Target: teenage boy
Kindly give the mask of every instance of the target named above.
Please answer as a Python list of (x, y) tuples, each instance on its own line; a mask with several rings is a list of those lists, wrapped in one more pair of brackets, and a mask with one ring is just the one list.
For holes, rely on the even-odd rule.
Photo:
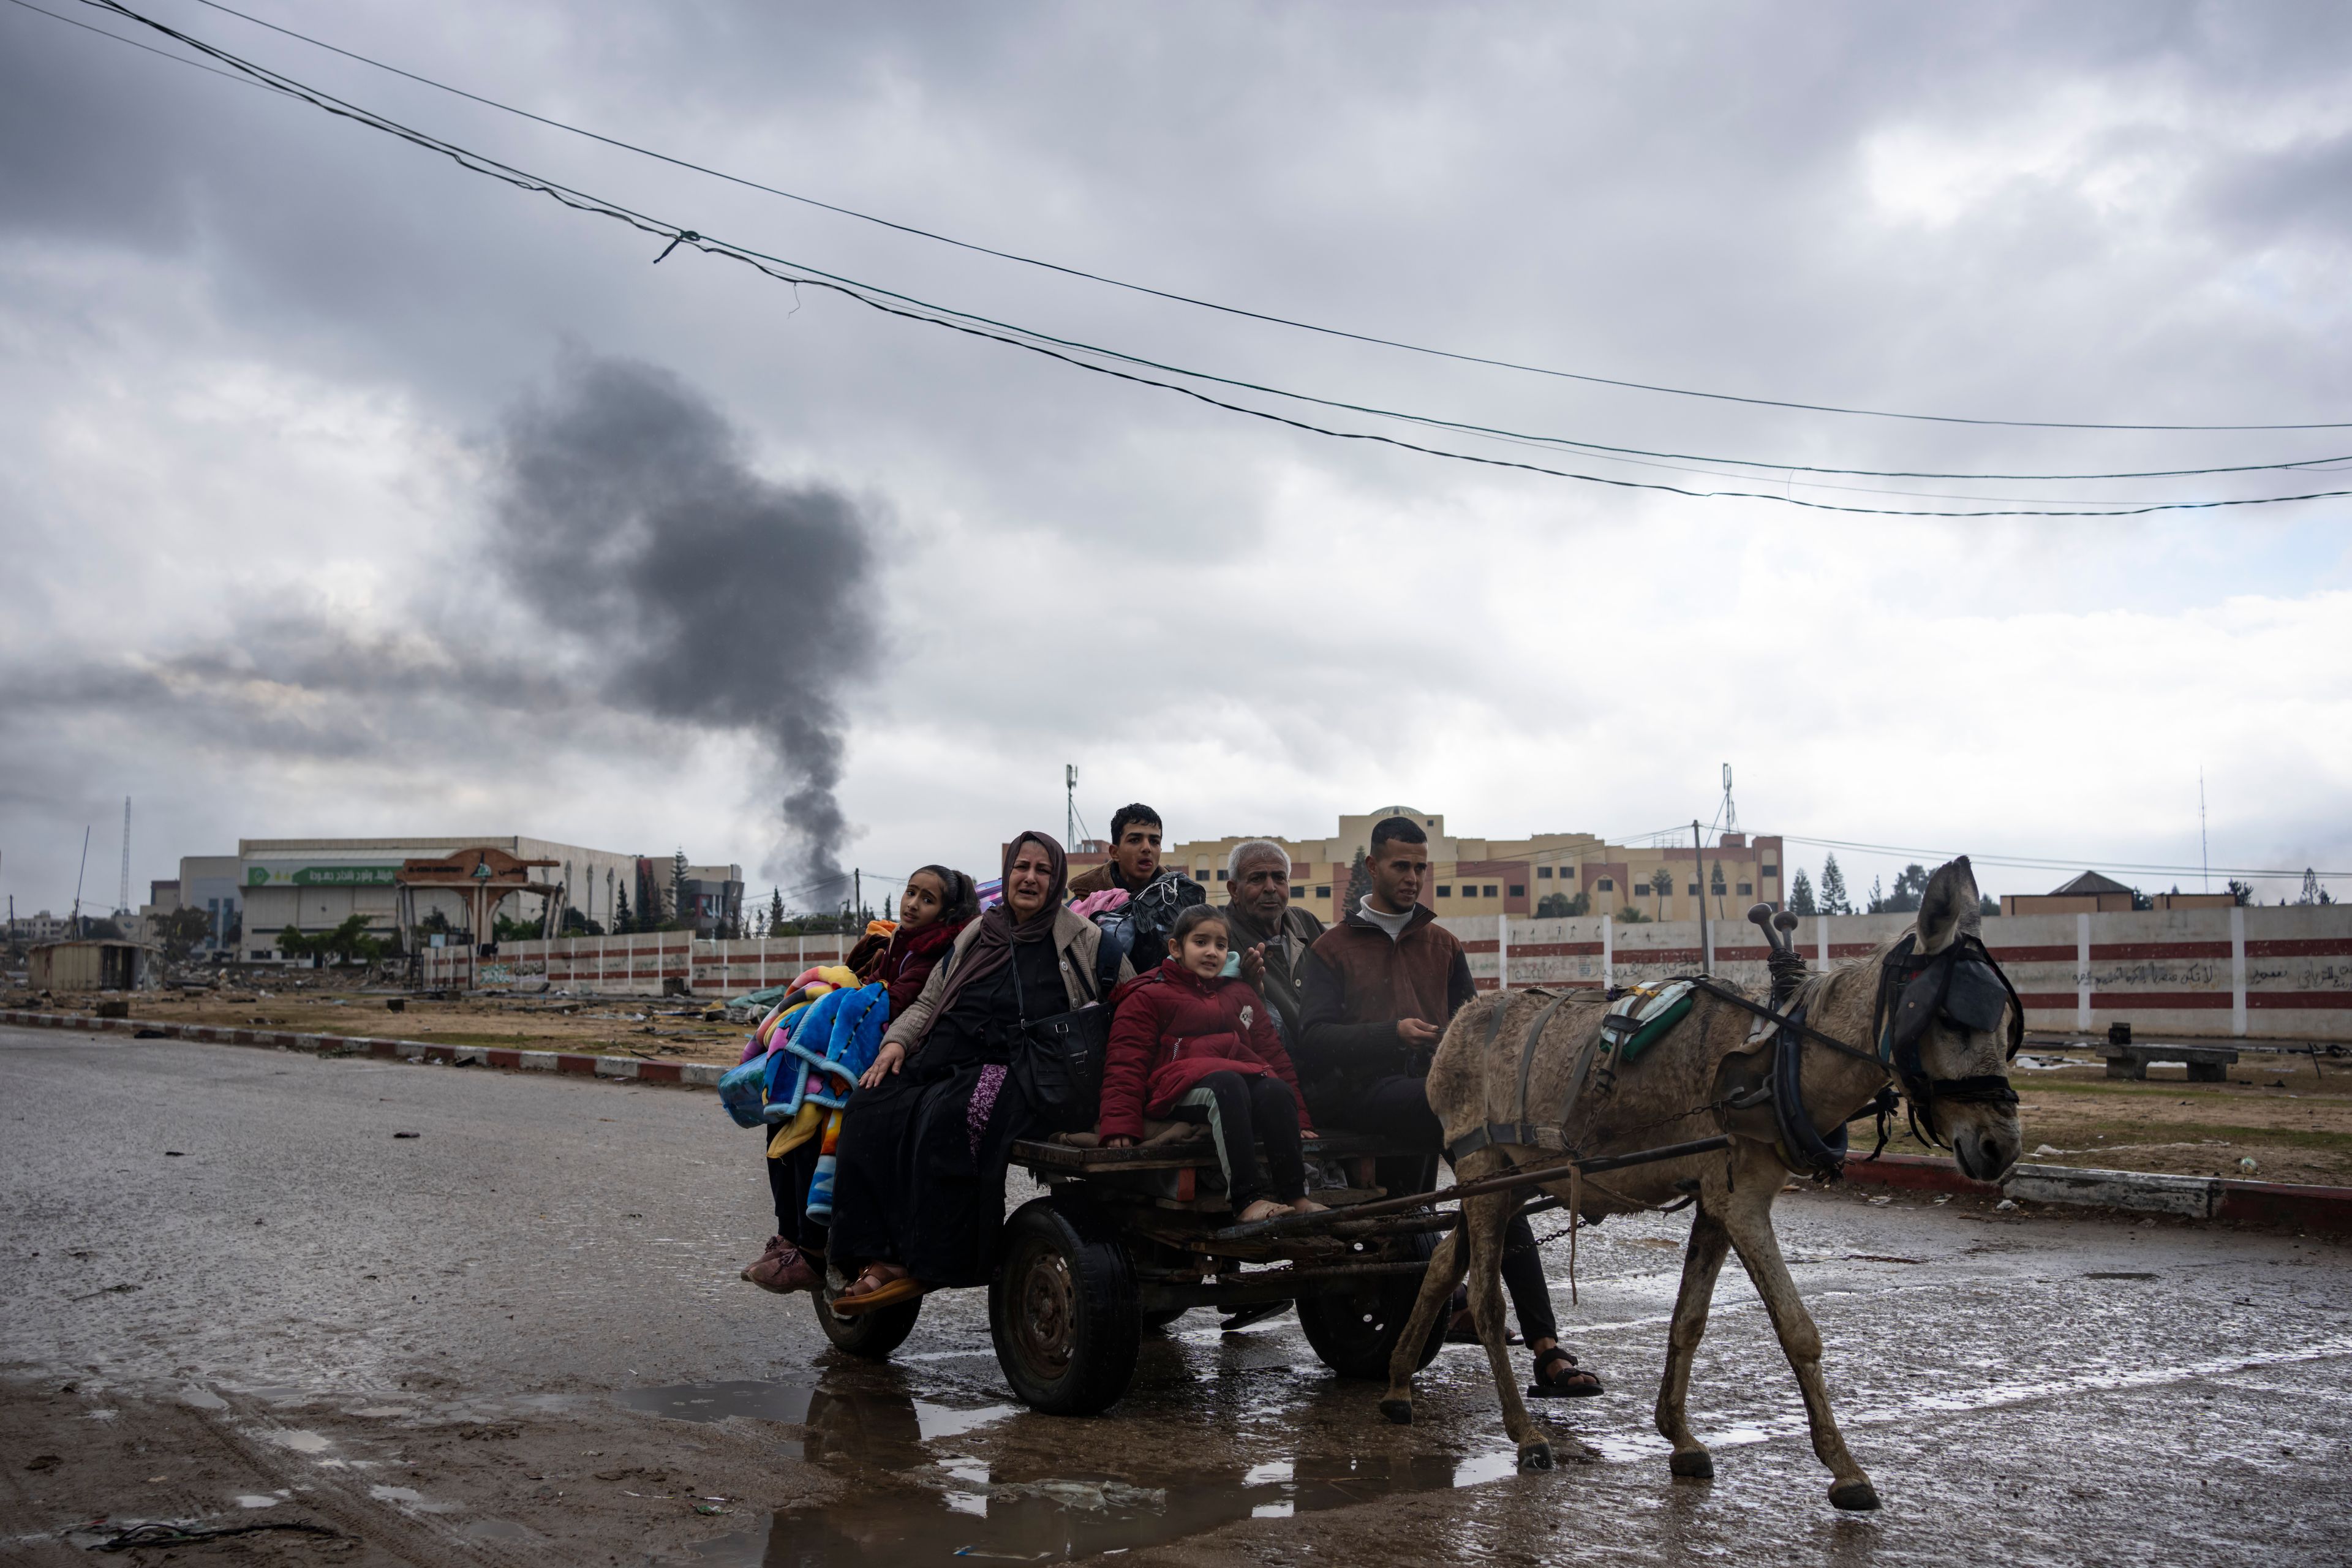
[[(1072, 901), (1115, 888), (1130, 894), (1125, 920), (1132, 941), (1123, 951), (1138, 974), (1147, 973), (1168, 955), (1168, 932), (1182, 908), (1206, 902), (1206, 891), (1181, 870), (1160, 865), (1163, 829), (1159, 814), (1148, 805), (1134, 802), (1113, 813), (1111, 859), (1070, 879), (1067, 894)], [(1113, 944), (1103, 949), (1106, 962), (1116, 956)]]
[[(1430, 873), (1426, 833), (1410, 818), (1391, 816), (1373, 826), (1367, 862), (1372, 889), (1314, 943), (1304, 963), (1300, 1032), (1290, 1051), (1316, 1123), (1402, 1141), (1426, 1153), (1381, 1162), (1381, 1181), (1392, 1194), (1432, 1190), (1444, 1130), (1426, 1100), (1425, 1079), (1431, 1057), (1452, 1016), (1474, 997), (1475, 989), (1462, 945), (1420, 900)], [(1538, 1388), (1553, 1394), (1601, 1393), (1599, 1379), (1557, 1346), (1557, 1326), (1533, 1233), (1522, 1215), (1507, 1229), (1501, 1270), (1523, 1335), (1536, 1361)]]

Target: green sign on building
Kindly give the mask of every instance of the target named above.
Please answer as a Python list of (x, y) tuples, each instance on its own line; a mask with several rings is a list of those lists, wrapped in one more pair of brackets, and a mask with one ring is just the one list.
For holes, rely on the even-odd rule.
[(285, 885), (305, 887), (387, 887), (394, 885), (399, 866), (331, 865), (287, 868), (255, 865), (247, 867), (247, 886), (253, 887)]

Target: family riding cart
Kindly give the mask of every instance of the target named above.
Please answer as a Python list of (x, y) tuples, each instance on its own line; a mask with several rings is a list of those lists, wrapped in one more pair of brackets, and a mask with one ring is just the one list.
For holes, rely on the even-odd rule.
[[(1092, 1415), (1117, 1402), (1132, 1380), (1142, 1334), (1199, 1307), (1226, 1311), (1289, 1300), (1315, 1354), (1343, 1378), (1385, 1380), (1439, 1237), (1457, 1224), (1458, 1214), (1437, 1207), (1460, 1196), (1566, 1173), (1533, 1171), (1431, 1193), (1391, 1197), (1372, 1183), (1375, 1162), (1421, 1152), (1340, 1131), (1310, 1143), (1311, 1158), (1347, 1184), (1311, 1192), (1327, 1211), (1236, 1225), (1223, 1191), (1213, 1142), (1205, 1136), (1112, 1150), (1029, 1141), (1014, 1143), (1011, 1159), (1049, 1189), (1007, 1217), (989, 1291), (992, 1333), (999, 1363), (1013, 1392), (1031, 1407), (1052, 1414)], [(828, 1304), (849, 1282), (830, 1269), (815, 1313), (830, 1342), (852, 1354), (884, 1359), (910, 1335), (920, 1312), (920, 1297), (852, 1317), (836, 1316)], [(1721, 1139), (1580, 1163), (1586, 1171), (1676, 1156), (1725, 1145)], [(1441, 1314), (1418, 1354), (1419, 1366), (1434, 1358), (1448, 1324)], [(1538, 1197), (1525, 1212), (1557, 1207), (1557, 1200)]]

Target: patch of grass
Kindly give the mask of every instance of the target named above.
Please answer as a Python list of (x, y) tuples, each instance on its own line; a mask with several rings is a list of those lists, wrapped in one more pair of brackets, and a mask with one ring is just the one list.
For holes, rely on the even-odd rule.
[[(2221, 1100), (2245, 1098), (2248, 1090), (2260, 1091), (2260, 1085), (2239, 1084), (2227, 1087), (2175, 1080), (2055, 1080), (2021, 1078), (2011, 1079), (2022, 1093), (2055, 1093), (2093, 1096), (2131, 1097), (2200, 1098)], [(2352, 1100), (2352, 1086), (2338, 1082), (2327, 1084), (2324, 1089), (2313, 1085), (2300, 1088), (2304, 1100)]]
[(2102, 1133), (2117, 1142), (2157, 1142), (2186, 1143), (2216, 1139), (2236, 1144), (2259, 1144), (2352, 1154), (2352, 1133), (2201, 1123), (2167, 1122), (2158, 1124), (2106, 1123), (2066, 1130), (2069, 1140), (2079, 1140), (2086, 1133)]

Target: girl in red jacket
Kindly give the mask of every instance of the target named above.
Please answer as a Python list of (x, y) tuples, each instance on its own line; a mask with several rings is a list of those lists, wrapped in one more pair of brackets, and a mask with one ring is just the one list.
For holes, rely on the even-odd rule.
[(1230, 951), (1228, 929), (1221, 909), (1194, 905), (1180, 913), (1170, 934), (1171, 955), (1152, 972), (1123, 984), (1112, 995), (1116, 1014), (1107, 1049), (1098, 1131), (1105, 1147), (1130, 1146), (1142, 1136), (1145, 1118), (1206, 1121), (1214, 1138), (1233, 1210), (1244, 1223), (1287, 1212), (1319, 1212), (1323, 1206), (1306, 1198), (1301, 1140), (1316, 1137), (1293, 1068), (1259, 993), (1244, 980), (1220, 978)]

